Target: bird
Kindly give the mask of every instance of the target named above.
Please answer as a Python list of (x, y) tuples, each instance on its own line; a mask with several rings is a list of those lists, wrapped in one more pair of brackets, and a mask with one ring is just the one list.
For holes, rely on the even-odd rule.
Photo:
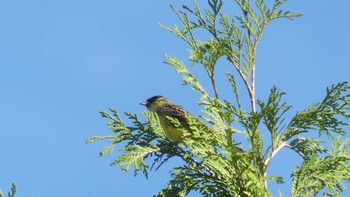
[(190, 126), (188, 122), (188, 116), (194, 116), (180, 106), (173, 103), (165, 97), (158, 95), (149, 98), (144, 102), (140, 103), (140, 105), (146, 106), (148, 110), (157, 114), (159, 119), (160, 124), (164, 132), (166, 137), (170, 140), (176, 143), (181, 143), (183, 140), (183, 131), (176, 126), (174, 124), (169, 118), (177, 119), (182, 127), (191, 132)]
[[(158, 95), (149, 98), (144, 102), (140, 103), (140, 105), (146, 106), (148, 110), (157, 114), (159, 119), (160, 124), (167, 138), (177, 144), (183, 142), (183, 134), (182, 130), (175, 126), (173, 122), (169, 118), (177, 119), (181, 126), (191, 133), (193, 131), (190, 127), (188, 118), (191, 117), (197, 119), (197, 123), (200, 123), (206, 131), (210, 131), (213, 135), (215, 133), (213, 129), (202, 122), (189, 112), (184, 109), (180, 106), (173, 103), (168, 99), (162, 96)], [(235, 144), (236, 151), (239, 153), (243, 153), (245, 152), (242, 148), (237, 146), (239, 144)]]

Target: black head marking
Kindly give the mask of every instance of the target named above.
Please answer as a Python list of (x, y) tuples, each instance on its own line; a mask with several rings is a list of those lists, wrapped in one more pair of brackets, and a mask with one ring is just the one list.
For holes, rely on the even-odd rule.
[(164, 96), (156, 95), (158, 96), (154, 96), (147, 99), (147, 101), (148, 103), (152, 103), (158, 99), (163, 97)]
[(140, 104), (147, 107), (148, 109), (150, 105), (158, 99), (161, 98), (165, 98), (162, 96), (158, 95), (156, 96), (155, 96), (148, 98), (145, 102), (141, 103)]

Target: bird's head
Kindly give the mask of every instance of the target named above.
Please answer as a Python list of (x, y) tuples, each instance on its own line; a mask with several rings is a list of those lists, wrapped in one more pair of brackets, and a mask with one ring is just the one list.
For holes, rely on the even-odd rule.
[(166, 98), (162, 96), (156, 95), (158, 96), (154, 96), (149, 98), (144, 102), (140, 103), (140, 105), (146, 106), (150, 111), (154, 112), (155, 108), (159, 106), (163, 103), (165, 102), (169, 102), (170, 101)]

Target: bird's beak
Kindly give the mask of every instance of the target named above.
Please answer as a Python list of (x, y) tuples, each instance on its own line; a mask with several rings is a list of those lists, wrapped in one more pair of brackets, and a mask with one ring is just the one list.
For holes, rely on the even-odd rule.
[(146, 101), (141, 103), (140, 104), (140, 105), (147, 106), (148, 102)]

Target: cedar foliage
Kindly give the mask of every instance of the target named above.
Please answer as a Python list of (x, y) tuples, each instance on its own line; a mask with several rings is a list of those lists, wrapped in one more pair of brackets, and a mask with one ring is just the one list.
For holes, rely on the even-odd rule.
[[(282, 176), (270, 176), (266, 173), (272, 160), (283, 148), (288, 148), (296, 152), (302, 158), (302, 162), (297, 166), (292, 174), (293, 181), (291, 189), (291, 196), (315, 196), (321, 192), (325, 196), (340, 196), (345, 189), (344, 182), (350, 182), (350, 148), (349, 139), (345, 139), (345, 127), (350, 116), (350, 86), (346, 81), (327, 87), (325, 97), (319, 102), (302, 111), (296, 113), (289, 122), (285, 123), (285, 115), (293, 107), (282, 101), (285, 93), (272, 86), (268, 99), (264, 101), (255, 99), (255, 78), (256, 50), (264, 30), (273, 20), (286, 18), (292, 20), (302, 15), (283, 10), (280, 7), (285, 4), (286, 0), (274, 0), (272, 6), (263, 0), (233, 0), (241, 12), (231, 17), (222, 11), (224, 4), (223, 0), (207, 0), (207, 9), (202, 9), (195, 0), (191, 6), (183, 5), (180, 10), (171, 4), (171, 8), (181, 22), (181, 26), (161, 26), (183, 40), (190, 48), (190, 66), (200, 66), (205, 70), (212, 89), (206, 91), (189, 67), (174, 56), (165, 55), (165, 63), (173, 67), (178, 74), (182, 75), (184, 84), (190, 86), (201, 95), (199, 103), (203, 108), (203, 119), (210, 124), (211, 128), (207, 127), (190, 118), (189, 123), (193, 131), (190, 135), (185, 129), (185, 138), (183, 143), (176, 145), (167, 139), (158, 123), (158, 116), (149, 112), (143, 112), (146, 121), (141, 121), (138, 115), (124, 111), (124, 116), (132, 121), (132, 125), (125, 125), (117, 110), (111, 108), (109, 112), (101, 111), (101, 115), (109, 120), (108, 127), (114, 134), (109, 136), (99, 136), (88, 138), (87, 143), (108, 139), (109, 144), (104, 147), (100, 154), (102, 156), (111, 154), (117, 144), (122, 144), (120, 154), (111, 165), (119, 165), (125, 172), (132, 168), (135, 176), (141, 172), (147, 177), (151, 169), (158, 169), (170, 159), (176, 157), (182, 160), (183, 164), (172, 169), (170, 182), (155, 196), (184, 196), (195, 190), (204, 196), (271, 196), (267, 183), (269, 179), (280, 183), (284, 182)], [(232, 66), (236, 72), (225, 72), (232, 90), (234, 103), (221, 99), (218, 91), (215, 73), (219, 59), (226, 59)], [(249, 97), (250, 109), (243, 109), (239, 90), (247, 90)], [(247, 139), (249, 146), (242, 147), (235, 139), (236, 135), (241, 135)], [(207, 39), (199, 40), (198, 31), (206, 32), (211, 36)], [(242, 80), (244, 85), (238, 88), (236, 80)], [(268, 135), (263, 135), (260, 128), (266, 128)], [(270, 144), (265, 143), (265, 138), (270, 138)], [(318, 136), (308, 134), (317, 132)], [(212, 92), (213, 97), (207, 92)]]

